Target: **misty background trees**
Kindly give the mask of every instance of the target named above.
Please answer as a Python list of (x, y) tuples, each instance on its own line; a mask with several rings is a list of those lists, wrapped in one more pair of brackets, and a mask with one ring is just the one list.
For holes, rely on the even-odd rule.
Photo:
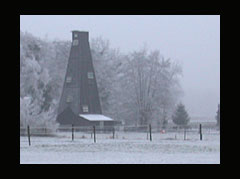
[[(158, 50), (150, 51), (145, 48), (140, 49), (128, 54), (121, 53), (118, 49), (114, 49), (110, 47), (110, 42), (100, 37), (89, 40), (95, 70), (99, 93), (103, 114), (130, 125), (144, 125), (150, 123), (155, 126), (163, 126), (171, 117), (182, 91), (179, 81), (182, 72), (181, 66), (170, 59), (166, 59)], [(28, 33), (24, 33), (20, 31), (20, 123), (22, 127), (28, 124), (39, 126), (58, 126), (55, 122), (56, 118), (58, 105), (61, 95), (71, 45), (71, 41), (50, 41), (37, 38)]]

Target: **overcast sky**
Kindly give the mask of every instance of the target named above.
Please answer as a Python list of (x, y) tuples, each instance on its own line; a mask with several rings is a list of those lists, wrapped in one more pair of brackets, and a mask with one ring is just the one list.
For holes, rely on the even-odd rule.
[(119, 48), (120, 51), (127, 53), (142, 48), (145, 44), (149, 50), (154, 50), (158, 49), (164, 57), (169, 58), (182, 64), (183, 70), (183, 76), (180, 80), (185, 94), (182, 101), (185, 105), (187, 110), (191, 116), (201, 116), (214, 118), (217, 110), (217, 105), (220, 101), (220, 16), (212, 15), (195, 15), (191, 16), (185, 15), (121, 15), (70, 15), (66, 16), (56, 15), (45, 16), (41, 15), (25, 15), (20, 17), (20, 28), (23, 32), (27, 31), (35, 36), (51, 40), (71, 40), (71, 30), (89, 31), (90, 39), (101, 36), (104, 39), (109, 40), (111, 48)]

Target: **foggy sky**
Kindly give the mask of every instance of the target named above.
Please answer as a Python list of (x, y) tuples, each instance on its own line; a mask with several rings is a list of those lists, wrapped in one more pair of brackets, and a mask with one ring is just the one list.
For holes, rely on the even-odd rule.
[(145, 46), (150, 50), (160, 50), (160, 52), (165, 58), (169, 58), (182, 64), (183, 70), (183, 75), (181, 78), (181, 82), (184, 92), (184, 96), (181, 100), (185, 105), (190, 117), (198, 116), (214, 118), (217, 110), (217, 106), (220, 101), (220, 16), (212, 15), (195, 15), (191, 16), (181, 15), (153, 15), (140, 15), (82, 15), (76, 16), (70, 15), (66, 16), (54, 15), (47, 16), (37, 15), (20, 16), (20, 28), (23, 32), (27, 31), (35, 36), (45, 39), (54, 40), (71, 40), (71, 30), (89, 31), (90, 39), (101, 36), (102, 38), (110, 41), (110, 46), (114, 48), (119, 48), (120, 51), (126, 53), (136, 50)]

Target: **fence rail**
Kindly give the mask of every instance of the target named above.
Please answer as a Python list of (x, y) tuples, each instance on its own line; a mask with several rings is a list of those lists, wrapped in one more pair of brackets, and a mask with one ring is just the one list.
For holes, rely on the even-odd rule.
[(60, 138), (65, 137), (71, 138), (72, 142), (76, 139), (83, 138), (92, 138), (95, 144), (98, 138), (107, 138), (116, 139), (120, 138), (124, 139), (128, 138), (129, 139), (141, 139), (153, 141), (155, 136), (165, 136), (169, 139), (174, 139), (181, 138), (184, 140), (186, 140), (193, 136), (197, 139), (202, 140), (204, 135), (219, 135), (220, 131), (215, 128), (206, 128), (200, 124), (198, 128), (175, 128), (161, 129), (154, 127), (150, 125), (140, 126), (114, 126), (116, 127), (108, 126), (103, 127), (99, 126), (77, 126), (71, 125), (73, 126), (61, 126), (56, 129), (53, 129), (41, 127), (33, 127), (29, 126), (25, 127), (20, 127), (20, 136), (28, 136), (29, 147), (31, 144), (31, 138), (38, 136), (56, 136)]

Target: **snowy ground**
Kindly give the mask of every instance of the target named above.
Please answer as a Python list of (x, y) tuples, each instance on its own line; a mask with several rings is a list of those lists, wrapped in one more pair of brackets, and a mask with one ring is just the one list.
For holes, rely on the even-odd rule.
[(97, 141), (95, 144), (91, 135), (92, 134), (75, 133), (75, 137), (74, 141), (71, 141), (71, 133), (58, 133), (56, 137), (31, 137), (31, 146), (28, 146), (28, 142), (27, 137), (20, 137), (20, 163), (25, 164), (29, 163), (34, 164), (220, 164), (220, 137), (219, 133), (205, 134), (202, 141), (199, 140), (199, 135), (195, 133), (193, 134), (187, 134), (187, 140), (183, 140), (183, 133), (178, 133), (175, 137), (175, 133), (168, 133), (166, 134), (152, 133), (152, 141), (147, 140), (147, 133), (126, 133), (116, 132), (115, 140), (111, 138), (111, 134), (97, 134)]

